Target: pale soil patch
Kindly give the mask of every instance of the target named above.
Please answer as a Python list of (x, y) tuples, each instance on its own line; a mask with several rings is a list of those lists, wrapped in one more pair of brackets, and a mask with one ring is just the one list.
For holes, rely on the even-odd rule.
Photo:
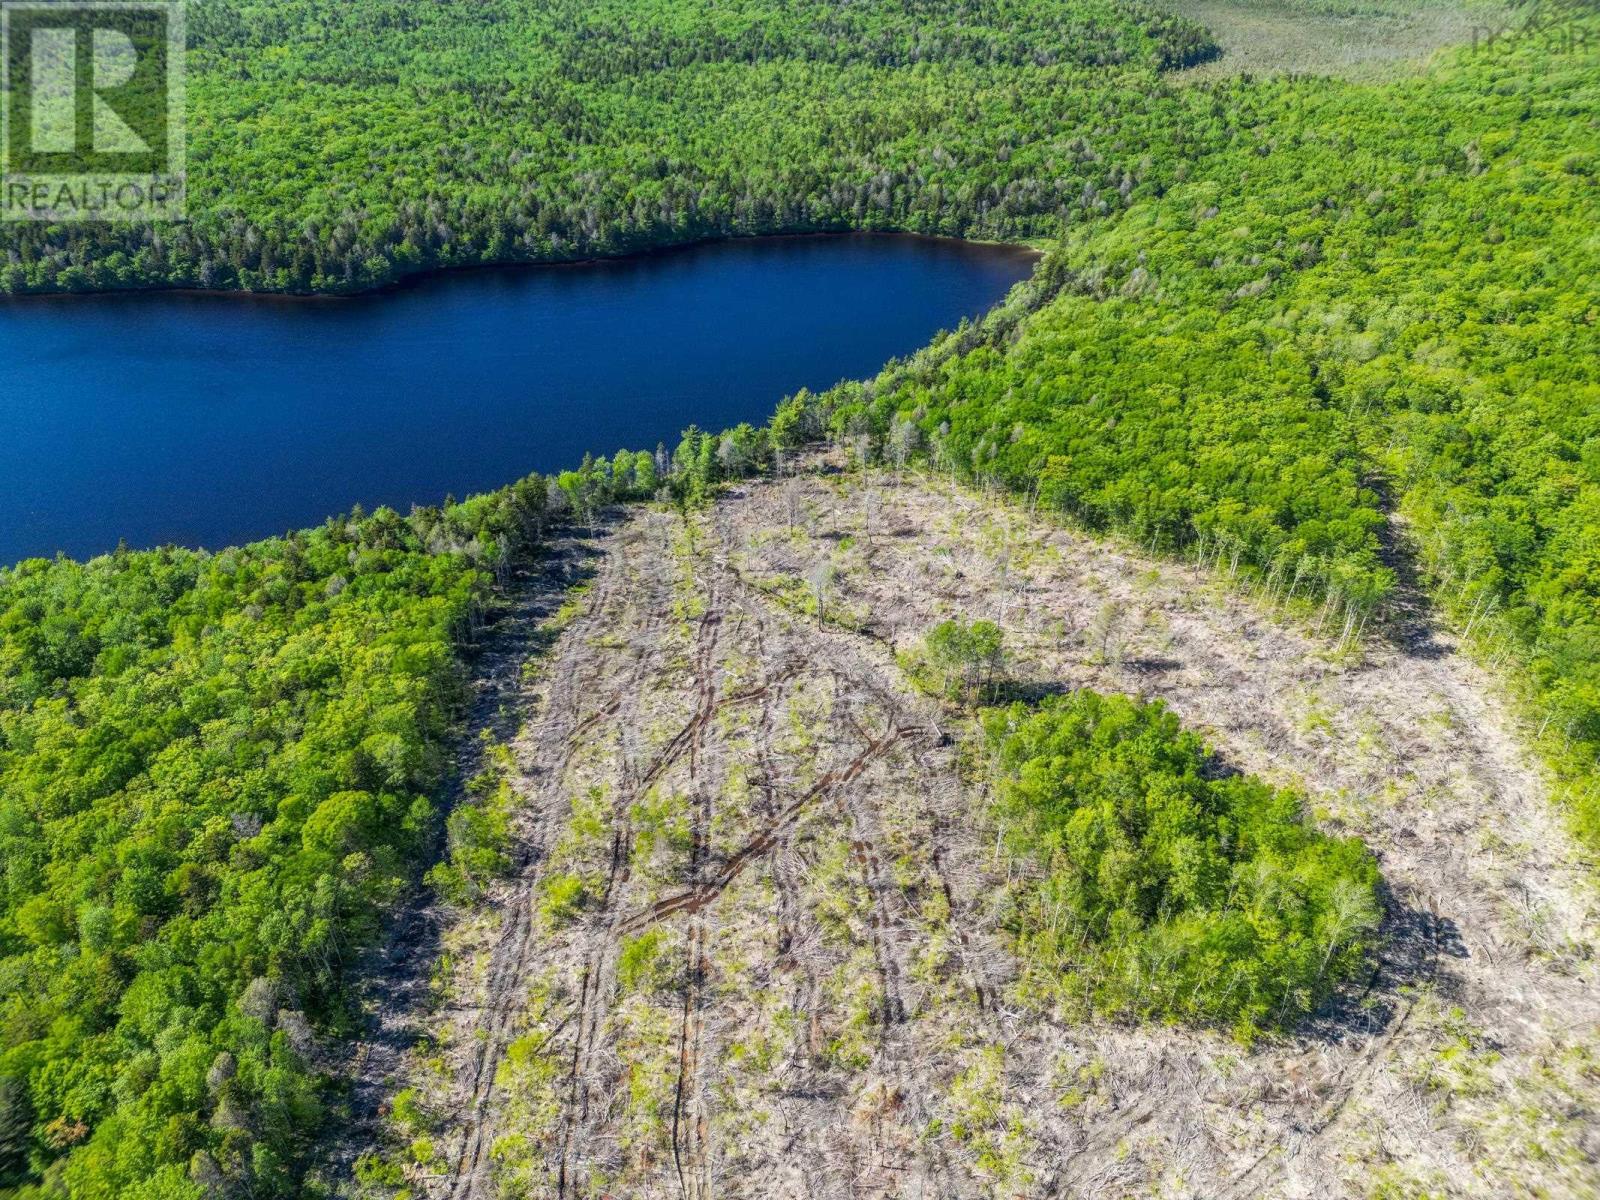
[[(821, 475), (752, 484), (686, 525), (674, 513), (636, 513), (605, 538), (596, 586), (534, 683), (514, 749), (521, 772), (523, 873), (455, 934), (457, 972), (433, 1057), (415, 1055), (411, 1076), (439, 1121), (435, 1162), (412, 1175), (428, 1196), (626, 1197), (1581, 1196), (1598, 1195), (1595, 894), (1487, 682), (1441, 638), (1352, 660), (1205, 574), (1068, 532), (950, 486)], [(992, 903), (1007, 873), (961, 761), (963, 722), (907, 687), (892, 655), (957, 613), (1004, 626), (1018, 679), (1041, 690), (1081, 686), (1164, 699), (1234, 766), (1305, 788), (1321, 823), (1368, 839), (1391, 887), (1384, 957), (1372, 981), (1293, 1038), (1244, 1049), (1217, 1034), (1072, 1023), (1023, 993)], [(565, 874), (586, 879), (591, 902), (570, 920), (546, 911), (548, 880)], [(834, 564), (824, 629), (802, 611), (821, 559)], [(655, 938), (655, 967), (625, 987), (618, 966), (642, 936)]]

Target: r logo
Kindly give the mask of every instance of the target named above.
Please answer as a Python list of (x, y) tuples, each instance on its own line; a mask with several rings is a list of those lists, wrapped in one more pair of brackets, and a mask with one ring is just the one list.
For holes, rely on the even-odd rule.
[(140, 173), (159, 171), (166, 161), (168, 131), (166, 86), (169, 43), (166, 6), (99, 6), (53, 5), (46, 7), (13, 7), (8, 14), (7, 60), (12, 112), (8, 121), (8, 169), (14, 173), (62, 173), (73, 171)]
[(31, 212), (35, 219), (113, 219), (158, 216), (182, 184), (182, 159), (184, 34), (180, 0), (115, 0), (75, 3), (64, 0), (0, 0), (4, 77), (0, 90), (5, 125), (0, 145), (6, 187), (0, 205), (11, 219)]

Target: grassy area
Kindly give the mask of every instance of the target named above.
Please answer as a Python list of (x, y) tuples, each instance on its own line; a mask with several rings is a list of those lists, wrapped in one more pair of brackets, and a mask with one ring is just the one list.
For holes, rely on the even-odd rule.
[(1221, 48), (1219, 57), (1183, 70), (1177, 78), (1193, 83), (1241, 75), (1312, 74), (1371, 81), (1419, 72), (1441, 48), (1486, 44), (1505, 29), (1519, 27), (1523, 18), (1504, 0), (1164, 0), (1168, 8), (1207, 27)]

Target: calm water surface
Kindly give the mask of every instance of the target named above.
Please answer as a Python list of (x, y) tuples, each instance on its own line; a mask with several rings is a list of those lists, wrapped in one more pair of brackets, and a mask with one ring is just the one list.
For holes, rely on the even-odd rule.
[(735, 241), (613, 263), (458, 273), (367, 298), (311, 301), (163, 294), (0, 301), (0, 563), (62, 551), (84, 557), (127, 543), (223, 546), (310, 524), (354, 504), (408, 506), (495, 487), (527, 473), (575, 465), (584, 453), (669, 444), (691, 422), (710, 429), (763, 420), (784, 393), (872, 374), (890, 357), (914, 351), (936, 331), (989, 308), (1032, 269), (1032, 256), (1022, 251), (912, 238), (849, 236)]

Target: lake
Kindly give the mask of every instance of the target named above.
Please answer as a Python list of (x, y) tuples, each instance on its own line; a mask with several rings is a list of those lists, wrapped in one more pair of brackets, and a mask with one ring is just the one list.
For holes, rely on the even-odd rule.
[(0, 563), (63, 551), (74, 556), (168, 543), (221, 547), (312, 524), (354, 505), (408, 507), (497, 487), (525, 474), (576, 465), (584, 453), (669, 446), (691, 422), (710, 429), (764, 420), (784, 394), (873, 374), (888, 358), (913, 352), (940, 330), (988, 309), (1033, 268), (1029, 251), (911, 237), (850, 235), (730, 241), (605, 263), (465, 271), (361, 298), (316, 300), (165, 293), (0, 300)]

